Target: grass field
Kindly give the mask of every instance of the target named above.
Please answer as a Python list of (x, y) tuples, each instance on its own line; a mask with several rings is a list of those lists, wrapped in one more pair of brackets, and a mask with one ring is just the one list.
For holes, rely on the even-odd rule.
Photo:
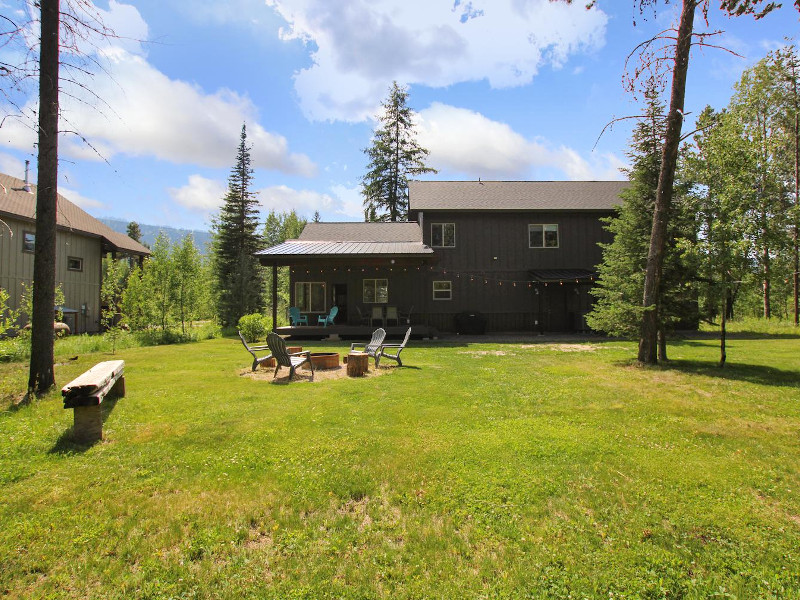
[[(669, 367), (636, 367), (634, 343), (593, 341), (585, 344), (413, 343), (403, 352), (408, 368), (391, 368), (381, 377), (276, 384), (240, 375), (251, 361), (237, 340), (219, 339), (183, 345), (124, 349), (116, 355), (126, 360), (127, 397), (106, 403), (105, 441), (87, 448), (68, 441), (72, 418), (56, 393), (25, 406), (10, 406), (27, 377), (24, 363), (0, 364), (0, 597), (25, 598), (800, 598), (800, 337), (764, 334), (729, 340), (727, 368), (715, 367), (718, 351), (713, 339), (671, 343)], [(109, 355), (95, 352), (57, 366), (59, 386)], [(346, 349), (346, 343), (314, 343), (311, 350)]]

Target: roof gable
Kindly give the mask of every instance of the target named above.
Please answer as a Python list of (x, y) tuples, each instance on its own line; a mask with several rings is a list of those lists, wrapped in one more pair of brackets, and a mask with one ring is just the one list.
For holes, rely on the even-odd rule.
[[(117, 249), (129, 253), (141, 255), (150, 255), (150, 250), (126, 235), (113, 230), (90, 215), (59, 193), (57, 212), (57, 226), (63, 228), (102, 238)], [(0, 214), (5, 214), (27, 220), (35, 221), (36, 209), (36, 186), (31, 184), (31, 193), (23, 189), (24, 181), (8, 175), (0, 173)]]
[(630, 185), (628, 181), (413, 181), (409, 182), (409, 210), (483, 210), (516, 211), (545, 210), (570, 210), (609, 211), (621, 204), (620, 192)]

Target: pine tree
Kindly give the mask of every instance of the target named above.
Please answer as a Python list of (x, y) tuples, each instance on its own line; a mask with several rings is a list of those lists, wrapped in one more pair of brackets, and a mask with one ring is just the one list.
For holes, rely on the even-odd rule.
[(250, 189), (253, 177), (251, 165), (250, 148), (247, 144), (246, 129), (243, 124), (235, 165), (228, 179), (228, 188), (223, 205), (213, 223), (214, 240), (212, 247), (214, 286), (217, 304), (217, 314), (223, 325), (236, 324), (242, 315), (261, 312), (264, 308), (264, 272), (254, 253), (263, 247), (262, 237), (258, 232), (258, 201), (254, 192)]
[(407, 106), (408, 90), (394, 82), (389, 91), (389, 97), (382, 104), (384, 111), (379, 118), (379, 128), (374, 131), (370, 147), (363, 151), (370, 158), (366, 173), (362, 179), (362, 192), (364, 197), (365, 221), (398, 221), (407, 219), (408, 205), (408, 177), (428, 173), (436, 173), (436, 170), (426, 166), (424, 162), (429, 152), (417, 143), (413, 111)]
[[(642, 300), (644, 280), (652, 226), (652, 216), (658, 183), (665, 126), (664, 110), (654, 87), (646, 92), (646, 114), (633, 131), (629, 156), (632, 166), (626, 172), (632, 184), (621, 193), (622, 203), (617, 216), (606, 219), (606, 228), (615, 236), (612, 243), (603, 245), (603, 263), (598, 267), (599, 275), (597, 286), (591, 292), (597, 298), (593, 309), (587, 316), (587, 321), (593, 329), (624, 337), (634, 337), (638, 335), (643, 313)], [(691, 288), (687, 286), (687, 266), (681, 257), (680, 240), (693, 238), (693, 222), (688, 211), (683, 210), (682, 194), (678, 193), (672, 206), (669, 236), (670, 244), (665, 256), (662, 286), (656, 308), (660, 335), (659, 351), (661, 360), (666, 360), (664, 334), (677, 322), (694, 320), (696, 316), (696, 303), (692, 302)]]
[(141, 243), (142, 233), (139, 225), (136, 221), (132, 221), (128, 223), (126, 230), (128, 237), (136, 241)]

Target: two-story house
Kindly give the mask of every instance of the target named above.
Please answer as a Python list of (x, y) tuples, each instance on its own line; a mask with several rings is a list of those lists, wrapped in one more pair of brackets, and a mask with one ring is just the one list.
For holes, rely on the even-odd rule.
[[(58, 199), (56, 242), (56, 282), (61, 285), (65, 299), (63, 310), (64, 318), (73, 333), (95, 332), (100, 329), (102, 270), (102, 258), (107, 253), (141, 258), (150, 254), (147, 248), (125, 235), (114, 231), (59, 194)], [(0, 174), (0, 286), (10, 294), (9, 304), (11, 309), (19, 309), (24, 284), (30, 285), (33, 277), (33, 264), (36, 239), (35, 215), (36, 211), (36, 186), (6, 174)]]
[(291, 302), (308, 315), (311, 326), (334, 305), (339, 307), (338, 323), (345, 325), (374, 324), (377, 316), (383, 324), (397, 313), (397, 326), (403, 326), (409, 313), (412, 324), (442, 331), (455, 331), (459, 313), (482, 314), (489, 331), (534, 331), (547, 332), (583, 330), (592, 299), (588, 293), (603, 255), (599, 243), (611, 242), (610, 234), (603, 228), (601, 218), (613, 215), (627, 181), (584, 182), (412, 181), (409, 186), (409, 223), (309, 223), (298, 239), (258, 252), (263, 265), (291, 266)]

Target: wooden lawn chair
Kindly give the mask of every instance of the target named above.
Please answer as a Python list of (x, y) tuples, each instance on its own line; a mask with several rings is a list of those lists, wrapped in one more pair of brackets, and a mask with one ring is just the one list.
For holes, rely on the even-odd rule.
[(308, 315), (301, 315), (300, 309), (297, 307), (289, 307), (289, 314), (290, 322), (291, 326), (298, 326), (304, 324), (309, 325), (308, 319)]
[[(371, 340), (366, 344), (352, 343), (350, 349), (351, 352), (356, 352), (360, 351), (375, 359), (375, 366), (377, 369), (380, 359), (381, 346), (386, 335), (384, 328), (378, 328), (373, 332)], [(356, 349), (363, 346), (363, 350)]]
[(375, 325), (375, 321), (380, 321), (381, 325), (385, 325), (384, 315), (382, 306), (375, 306), (371, 308), (370, 325), (371, 326)]
[(305, 351), (294, 353), (288, 353), (285, 342), (283, 339), (273, 332), (267, 335), (267, 343), (269, 348), (272, 352), (272, 357), (276, 359), (277, 364), (273, 378), (276, 378), (278, 372), (281, 367), (286, 367), (290, 368), (289, 381), (291, 381), (296, 369), (307, 362), (310, 366), (311, 370), (311, 381), (313, 381), (314, 375), (314, 368), (310, 351)]
[(252, 371), (256, 371), (260, 364), (272, 358), (272, 354), (260, 357), (255, 353), (264, 351), (270, 348), (266, 345), (258, 345), (250, 346), (245, 339), (240, 330), (238, 334), (245, 348), (253, 357)]
[[(401, 344), (382, 344), (379, 354), (379, 357), (383, 357), (395, 360), (398, 364), (398, 366), (403, 366), (400, 358), (400, 354), (405, 347), (410, 338), (412, 328), (409, 327)], [(396, 350), (394, 354), (390, 354), (386, 352), (386, 349), (391, 349)], [(376, 357), (376, 368), (379, 360)]]

